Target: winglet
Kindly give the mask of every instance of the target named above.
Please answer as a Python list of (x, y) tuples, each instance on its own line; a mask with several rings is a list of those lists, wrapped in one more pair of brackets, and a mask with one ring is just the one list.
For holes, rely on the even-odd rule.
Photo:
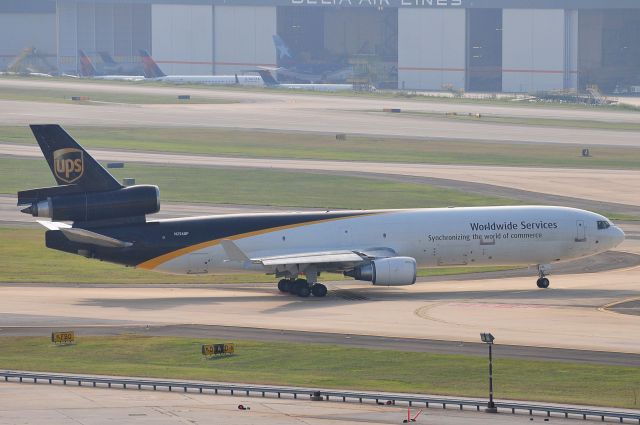
[(249, 257), (232, 241), (227, 239), (223, 239), (220, 243), (224, 250), (227, 256), (230, 261), (245, 262), (250, 261)]

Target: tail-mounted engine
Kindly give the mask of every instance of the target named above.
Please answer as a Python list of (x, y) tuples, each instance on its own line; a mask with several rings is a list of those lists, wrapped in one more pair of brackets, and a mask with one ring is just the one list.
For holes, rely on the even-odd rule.
[(82, 222), (144, 216), (158, 212), (160, 208), (159, 190), (157, 186), (147, 185), (140, 185), (122, 188), (114, 190), (97, 192), (79, 192), (71, 185), (23, 191), (18, 193), (18, 205), (27, 205), (21, 212), (37, 217), (43, 217), (50, 218), (55, 221), (78, 221)]

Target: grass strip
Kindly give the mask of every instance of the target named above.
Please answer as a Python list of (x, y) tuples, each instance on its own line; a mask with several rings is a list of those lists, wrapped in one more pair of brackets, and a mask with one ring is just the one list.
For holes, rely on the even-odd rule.
[[(63, 284), (70, 283), (93, 284), (201, 284), (234, 283), (277, 282), (274, 277), (256, 273), (228, 273), (209, 275), (177, 275), (163, 274), (123, 267), (118, 265), (92, 260), (46, 248), (44, 244), (45, 228), (20, 228), (0, 227), (0, 282), (13, 283), (46, 283)], [(457, 267), (426, 269), (419, 270), (418, 277), (424, 277), (500, 271), (513, 269), (513, 267)], [(323, 273), (322, 281), (352, 280), (339, 275)], [(73, 277), (70, 279), (69, 270), (73, 270)]]
[[(193, 96), (188, 100), (181, 100), (176, 97), (185, 90), (181, 88), (176, 88), (176, 95), (138, 94), (126, 92), (126, 88), (121, 92), (114, 92), (92, 91), (89, 85), (86, 89), (81, 90), (75, 89), (53, 89), (33, 88), (19, 87), (21, 88), (3, 87), (1, 97), (2, 100), (45, 102), (54, 103), (69, 103), (98, 106), (102, 104), (109, 103), (142, 104), (222, 104), (238, 103), (233, 100), (209, 97), (203, 97)], [(77, 96), (83, 96), (89, 99), (80, 101), (75, 101), (71, 98)]]
[[(563, 144), (512, 144), (472, 141), (434, 140), (347, 135), (347, 140), (336, 140), (335, 135), (313, 133), (283, 132), (258, 130), (183, 128), (123, 128), (101, 127), (67, 127), (68, 131), (85, 147), (227, 156), (386, 162), (474, 165), (612, 169), (640, 169), (640, 148), (607, 146), (590, 147), (591, 157), (581, 157), (582, 146)], [(2, 126), (0, 130), (0, 141), (35, 145), (35, 141), (28, 127)]]
[[(142, 336), (86, 337), (80, 333), (78, 344), (70, 346), (53, 346), (47, 337), (0, 337), (0, 368), (41, 371), (220, 381), (327, 388), (334, 388), (434, 394), (453, 396), (486, 397), (487, 361), (484, 357), (351, 348), (334, 345), (246, 341), (218, 341), (213, 334), (210, 339)], [(640, 368), (576, 363), (506, 359), (500, 357), (500, 347), (496, 345), (494, 360), (495, 393), (498, 398), (630, 408), (637, 408), (640, 377)], [(236, 355), (205, 360), (200, 353), (200, 345), (218, 342), (236, 342)]]
[(428, 112), (414, 111), (403, 111), (403, 115), (412, 115), (420, 117), (424, 117), (465, 122), (484, 123), (538, 126), (560, 128), (573, 128), (596, 129), (627, 131), (640, 131), (640, 124), (628, 122), (612, 122), (593, 120), (565, 119), (534, 117), (520, 117), (483, 114), (479, 117), (472, 114), (452, 114)]

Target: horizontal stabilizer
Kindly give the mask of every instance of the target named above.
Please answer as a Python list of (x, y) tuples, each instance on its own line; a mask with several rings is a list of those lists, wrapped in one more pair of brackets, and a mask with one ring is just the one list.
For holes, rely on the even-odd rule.
[(37, 220), (37, 222), (49, 230), (60, 230), (64, 228), (71, 228), (71, 225), (65, 223), (49, 221), (39, 220)]
[(250, 260), (254, 263), (261, 264), (265, 266), (290, 265), (293, 264), (309, 264), (332, 263), (358, 263), (363, 261), (362, 257), (352, 251), (348, 251), (343, 251), (317, 252), (300, 253), (281, 256), (268, 257)]
[(59, 228), (62, 232), (69, 240), (73, 242), (94, 245), (109, 248), (126, 248), (134, 245), (130, 242), (126, 242), (84, 229), (74, 228)]

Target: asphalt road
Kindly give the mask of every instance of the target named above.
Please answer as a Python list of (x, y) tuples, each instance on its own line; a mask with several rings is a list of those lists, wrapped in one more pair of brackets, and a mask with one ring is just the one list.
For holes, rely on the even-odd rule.
[[(145, 391), (131, 390), (41, 384), (37, 385), (1, 382), (0, 387), (0, 417), (4, 424), (54, 425), (81, 424), (104, 425), (136, 423), (140, 424), (169, 425), (200, 424), (249, 425), (352, 425), (357, 423), (386, 425), (399, 424), (407, 417), (407, 408), (403, 406), (311, 401), (300, 398), (293, 400), (285, 395), (280, 399), (273, 397), (247, 397), (240, 392), (233, 396), (161, 391)], [(469, 409), (462, 411), (452, 408), (444, 409), (432, 404), (430, 409), (412, 408), (412, 416), (419, 415), (417, 423), (436, 423), (440, 425), (502, 425), (527, 424), (534, 420), (542, 422), (547, 420), (541, 412), (530, 416), (525, 413), (514, 415), (509, 414), (491, 415)], [(552, 419), (555, 424), (574, 424), (576, 419), (567, 419), (555, 414)], [(239, 410), (239, 405), (246, 406), (247, 410)]]

